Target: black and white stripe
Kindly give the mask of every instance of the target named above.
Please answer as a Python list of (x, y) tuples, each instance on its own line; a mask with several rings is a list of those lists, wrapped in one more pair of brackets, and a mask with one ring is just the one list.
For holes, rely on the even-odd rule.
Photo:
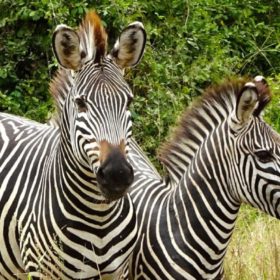
[[(264, 80), (258, 78), (252, 82), (240, 81), (232, 81), (208, 90), (202, 97), (200, 101), (187, 110), (174, 134), (173, 139), (160, 150), (160, 157), (169, 174), (169, 179), (162, 181), (155, 173), (151, 176), (148, 172), (138, 170), (137, 182), (132, 188), (130, 193), (136, 208), (139, 230), (137, 244), (130, 262), (130, 279), (223, 279), (223, 262), (241, 203), (247, 203), (277, 218), (280, 216), (280, 137), (263, 120), (259, 114), (270, 98), (269, 90)], [(137, 151), (136, 155), (141, 161), (141, 152)]]

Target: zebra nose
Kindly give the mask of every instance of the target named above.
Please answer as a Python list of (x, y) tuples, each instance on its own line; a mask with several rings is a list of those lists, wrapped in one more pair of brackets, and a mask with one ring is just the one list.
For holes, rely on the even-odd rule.
[(108, 159), (99, 167), (97, 174), (97, 181), (100, 186), (101, 190), (107, 199), (115, 199), (119, 198), (125, 194), (128, 188), (132, 183), (134, 178), (134, 174), (132, 166), (128, 162), (124, 157), (120, 162), (115, 156), (114, 160)]
[(130, 164), (126, 163), (121, 166), (113, 167), (111, 163), (105, 166), (101, 166), (98, 170), (97, 177), (98, 180), (101, 185), (105, 186), (105, 185), (109, 187), (116, 188), (124, 186), (128, 186), (132, 183), (134, 175), (132, 166)]

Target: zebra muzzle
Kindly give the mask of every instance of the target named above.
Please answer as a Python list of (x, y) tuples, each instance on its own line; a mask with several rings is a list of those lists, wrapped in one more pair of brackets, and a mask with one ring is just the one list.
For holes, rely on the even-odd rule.
[(97, 176), (97, 181), (101, 191), (105, 198), (109, 200), (116, 200), (120, 198), (125, 195), (129, 187), (132, 183), (134, 179), (134, 174), (133, 169), (131, 165), (127, 160), (123, 153), (121, 153), (117, 148), (111, 150), (106, 159), (101, 165), (98, 169)]

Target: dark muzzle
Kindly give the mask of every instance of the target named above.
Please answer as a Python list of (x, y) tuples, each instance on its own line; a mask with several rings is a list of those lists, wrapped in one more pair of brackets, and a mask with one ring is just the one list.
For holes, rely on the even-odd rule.
[(105, 198), (109, 200), (115, 200), (120, 198), (125, 195), (129, 187), (132, 183), (134, 178), (134, 173), (132, 167), (125, 157), (118, 149), (113, 149), (110, 153), (106, 159), (101, 165), (98, 170), (97, 175), (97, 181), (102, 192)]

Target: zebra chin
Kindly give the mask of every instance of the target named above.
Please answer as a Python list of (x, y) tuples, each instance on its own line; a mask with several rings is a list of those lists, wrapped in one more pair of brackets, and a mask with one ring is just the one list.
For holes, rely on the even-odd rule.
[(100, 190), (102, 195), (103, 195), (105, 202), (111, 203), (110, 202), (116, 201), (126, 196), (129, 187), (128, 186), (125, 190), (119, 191), (113, 191), (107, 190), (107, 188), (100, 185), (99, 186)]

